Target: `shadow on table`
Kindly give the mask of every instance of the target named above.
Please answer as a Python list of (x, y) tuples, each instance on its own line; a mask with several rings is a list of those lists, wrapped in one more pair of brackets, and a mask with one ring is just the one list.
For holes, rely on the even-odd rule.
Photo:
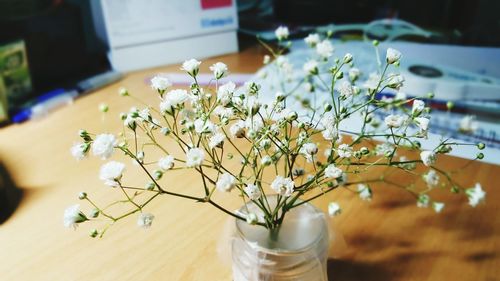
[(23, 195), (23, 190), (16, 186), (7, 169), (0, 161), (0, 224), (3, 224), (12, 215), (19, 205), (22, 199)]
[(387, 258), (373, 262), (358, 261), (347, 259), (338, 260), (336, 259), (329, 259), (327, 264), (329, 280), (336, 281), (350, 281), (354, 280), (375, 281), (406, 280), (408, 276), (404, 276), (410, 272), (406, 269), (414, 269), (416, 265), (423, 263), (426, 259), (440, 255), (442, 253), (436, 252), (424, 252), (418, 253), (406, 252), (401, 252)]

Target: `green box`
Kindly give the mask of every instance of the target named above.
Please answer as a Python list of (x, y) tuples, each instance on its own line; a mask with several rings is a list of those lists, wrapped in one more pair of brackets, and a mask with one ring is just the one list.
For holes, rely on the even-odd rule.
[(20, 40), (0, 46), (0, 81), (0, 101), (1, 105), (0, 114), (0, 121), (2, 121), (7, 112), (8, 106), (19, 105), (28, 98), (32, 90), (32, 86), (24, 41)]
[(4, 121), (8, 120), (8, 111), (7, 94), (3, 81), (3, 79), (0, 75), (0, 123), (4, 122)]

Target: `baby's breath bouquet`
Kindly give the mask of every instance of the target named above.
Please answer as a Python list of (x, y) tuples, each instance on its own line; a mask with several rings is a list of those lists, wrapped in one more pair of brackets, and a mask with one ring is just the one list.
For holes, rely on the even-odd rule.
[[(157, 74), (151, 81), (151, 86), (159, 97), (158, 105), (141, 105), (121, 115), (123, 134), (79, 132), (82, 141), (72, 147), (71, 152), (79, 160), (90, 154), (108, 161), (101, 166), (99, 176), (103, 183), (122, 195), (122, 199), (105, 206), (99, 206), (89, 194), (82, 192), (78, 197), (90, 204), (90, 211), (83, 212), (78, 205), (68, 208), (64, 215), (64, 224), (69, 227), (92, 221), (103, 224), (90, 232), (92, 237), (102, 236), (109, 227), (118, 221), (133, 216), (141, 227), (150, 227), (155, 217), (148, 211), (148, 203), (166, 196), (175, 196), (211, 205), (236, 219), (278, 232), (289, 211), (320, 196), (327, 196), (331, 191), (343, 188), (358, 193), (362, 200), (372, 199), (372, 183), (383, 182), (404, 189), (414, 196), (418, 207), (430, 207), (439, 213), (445, 205), (432, 199), (431, 194), (437, 187), (449, 186), (451, 192), (464, 194), (473, 208), (484, 199), (485, 193), (479, 184), (471, 188), (462, 187), (452, 179), (450, 173), (435, 165), (437, 157), (463, 145), (476, 145), (480, 151), (485, 144), (458, 143), (443, 137), (436, 147), (422, 149), (420, 140), (427, 138), (431, 115), (425, 99), (409, 98), (399, 90), (405, 79), (396, 72), (402, 57), (400, 52), (391, 48), (386, 50), (385, 63), (379, 57), (377, 43), (373, 42), (379, 69), (364, 79), (351, 53), (335, 58), (330, 35), (311, 34), (305, 40), (311, 51), (311, 56), (297, 71), (284, 54), (289, 45), (287, 28), (281, 27), (275, 32), (280, 44), (275, 49), (263, 43), (270, 53), (264, 58), (265, 68), (256, 78), (265, 81), (274, 80), (273, 86), (265, 89), (255, 82), (249, 82), (238, 88), (231, 80), (227, 66), (222, 61), (212, 65), (213, 80), (207, 84), (198, 83), (200, 61), (193, 59), (185, 61), (180, 68), (193, 79), (189, 89), (174, 89), (166, 76)], [(201, 183), (198, 192), (191, 194), (174, 191), (164, 184), (173, 170), (191, 170), (199, 175)], [(124, 175), (126, 163), (110, 160), (117, 152), (129, 156), (144, 174), (144, 186), (131, 186)], [(400, 170), (416, 180), (409, 185), (392, 182), (382, 174), (369, 178), (363, 176), (369, 169), (381, 166), (386, 167), (385, 171)], [(214, 195), (221, 192), (240, 198), (243, 206), (250, 203), (260, 211), (231, 211)], [(339, 204), (331, 201), (328, 208), (331, 216), (342, 212)], [(108, 208), (117, 204), (128, 206), (121, 213), (115, 214)], [(378, 93), (390, 90), (396, 95), (390, 99), (379, 99)], [(122, 88), (119, 95), (138, 100), (139, 97)], [(357, 120), (358, 126), (342, 126), (353, 119)], [(144, 147), (153, 148), (156, 152), (145, 152)], [(480, 152), (476, 158), (483, 158)]]

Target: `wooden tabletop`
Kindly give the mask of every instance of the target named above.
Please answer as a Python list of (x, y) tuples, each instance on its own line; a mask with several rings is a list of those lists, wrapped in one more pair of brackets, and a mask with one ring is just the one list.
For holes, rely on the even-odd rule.
[[(0, 227), (0, 280), (231, 280), (231, 267), (219, 259), (216, 248), (227, 217), (211, 206), (169, 197), (156, 199), (147, 209), (156, 216), (152, 227), (146, 231), (137, 227), (135, 218), (118, 222), (100, 239), (89, 238), (88, 233), (92, 226), (83, 225), (75, 231), (62, 227), (62, 213), (67, 206), (78, 203), (77, 194), (83, 189), (99, 202), (104, 202), (113, 197), (114, 190), (104, 186), (97, 176), (101, 160), (89, 159), (79, 162), (72, 158), (69, 152), (71, 145), (78, 140), (77, 132), (81, 127), (93, 132), (119, 133), (122, 125), (117, 120), (118, 114), (129, 109), (135, 103), (117, 95), (118, 88), (123, 86), (149, 103), (157, 104), (158, 99), (145, 82), (146, 78), (158, 72), (180, 71), (176, 65), (130, 73), (121, 81), (80, 98), (72, 105), (60, 109), (43, 119), (0, 128), (0, 161), (17, 187), (23, 190), (23, 197), (17, 209)], [(455, 175), (458, 181), (466, 187), (480, 181), (487, 194), (486, 203), (474, 208), (467, 206), (465, 197), (452, 195), (445, 190), (437, 191), (437, 198), (448, 203), (442, 214), (435, 214), (429, 209), (416, 208), (414, 199), (402, 190), (381, 184), (373, 186), (375, 195), (371, 202), (360, 201), (353, 193), (341, 189), (313, 202), (325, 211), (328, 202), (335, 200), (343, 206), (343, 214), (335, 218), (333, 224), (346, 239), (347, 249), (338, 249), (339, 258), (330, 260), (328, 265), (330, 280), (500, 280), (500, 225), (498, 204), (500, 167), (482, 163), (474, 163)], [(260, 67), (263, 51), (259, 48), (250, 48), (241, 52), (204, 61), (202, 71), (208, 71), (208, 66), (217, 61), (225, 61), (232, 73), (251, 73)], [(175, 173), (162, 180), (166, 185), (186, 193), (199, 191), (199, 180), (184, 173)], [(453, 170), (464, 165), (466, 160), (450, 157), (441, 157), (436, 165)], [(230, 209), (236, 209), (241, 202), (235, 195), (227, 194), (216, 199)], [(108, 103), (110, 110), (105, 116), (97, 110), (100, 102)], [(126, 179), (134, 180), (139, 173), (131, 164)], [(394, 180), (404, 182), (406, 175), (393, 175)], [(82, 201), (82, 208), (87, 211), (91, 208)], [(376, 175), (376, 170), (366, 177)]]

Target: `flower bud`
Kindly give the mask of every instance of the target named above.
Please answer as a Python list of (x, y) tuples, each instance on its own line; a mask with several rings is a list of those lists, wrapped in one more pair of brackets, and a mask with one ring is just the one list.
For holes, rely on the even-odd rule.
[(106, 104), (104, 103), (100, 103), (102, 104), (99, 104), (99, 111), (103, 112), (104, 113), (108, 112), (109, 108), (110, 107)]
[(266, 149), (270, 148), (271, 144), (271, 140), (267, 139), (262, 139), (259, 144), (261, 148)]
[(253, 225), (254, 225), (258, 222), (258, 218), (257, 218), (256, 214), (253, 213), (249, 213), (247, 216), (246, 220), (248, 224)]
[(149, 191), (154, 190), (154, 189), (156, 186), (157, 185), (153, 182), (148, 182), (145, 187), (145, 189)]
[(264, 166), (268, 166), (272, 164), (272, 158), (269, 156), (268, 155), (264, 156), (261, 160), (261, 164)]
[(89, 234), (90, 236), (90, 237), (94, 238), (98, 236), (98, 231), (96, 229), (92, 229)]
[(128, 96), (129, 94), (127, 89), (123, 87), (121, 87), (118, 91), (119, 95), (123, 97)]
[(450, 110), (454, 107), (454, 103), (450, 101), (448, 101), (446, 105), (447, 109)]
[(93, 218), (97, 218), (99, 214), (99, 210), (95, 208), (91, 210), (89, 214), (90, 217)]
[(343, 72), (339, 71), (339, 73), (338, 71), (335, 77), (335, 79), (337, 79), (338, 80), (343, 78)]
[(285, 98), (285, 94), (282, 92), (277, 92), (276, 95), (276, 100), (279, 102), (283, 101)]
[(291, 111), (287, 116), (287, 120), (289, 121), (293, 121), (297, 119), (298, 117), (298, 116), (297, 112), (293, 111)]
[(480, 160), (484, 158), (484, 154), (482, 153), (478, 153), (476, 157), (476, 159), (479, 159)]
[(376, 47), (377, 46), (379, 45), (379, 41), (377, 40), (373, 40), (372, 43), (372, 45)]
[(163, 177), (163, 172), (160, 170), (156, 170), (153, 172), (153, 176), (155, 180), (157, 180), (161, 179), (162, 175)]
[(362, 147), (360, 150), (360, 152), (364, 155), (365, 155), (369, 154), (369, 149), (365, 147)]
[(265, 55), (263, 59), (263, 64), (269, 64), (271, 60), (271, 57), (269, 55)]
[(252, 106), (251, 111), (251, 115), (253, 116), (259, 112), (261, 106), (260, 103), (256, 103)]
[(79, 199), (82, 200), (83, 200), (87, 198), (87, 193), (85, 192), (80, 192), (78, 196)]
[(434, 93), (430, 92), (428, 94), (427, 92), (427, 97), (430, 99), (434, 98), (435, 94), (434, 96)]
[(248, 138), (253, 140), (254, 139), (257, 137), (257, 132), (254, 130), (248, 130), (247, 135)]
[(332, 107), (332, 105), (328, 103), (327, 102), (324, 106), (325, 113), (326, 112), (327, 112), (331, 111)]
[(160, 130), (161, 133), (166, 136), (170, 134), (170, 132), (171, 132), (169, 128), (165, 127), (162, 127)]
[(487, 146), (483, 143), (479, 143), (478, 142), (477, 147), (479, 150), (482, 150)]
[(353, 58), (352, 54), (348, 53), (346, 53), (343, 59), (343, 62), (347, 64), (348, 63), (352, 62)]

